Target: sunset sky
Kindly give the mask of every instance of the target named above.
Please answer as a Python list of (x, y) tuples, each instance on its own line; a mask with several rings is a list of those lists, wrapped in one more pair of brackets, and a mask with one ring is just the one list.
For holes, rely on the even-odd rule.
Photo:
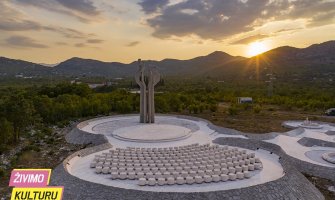
[(258, 48), (260, 44), (262, 51), (285, 45), (300, 47), (306, 47), (312, 44), (335, 39), (335, 0), (93, 0), (0, 0), (0, 56), (26, 60), (39, 63), (57, 63), (73, 57), (91, 58), (106, 61), (132, 62), (138, 58), (158, 60), (168, 58), (188, 59), (196, 56), (205, 55), (217, 50), (226, 52), (232, 55), (251, 56), (250, 48)]

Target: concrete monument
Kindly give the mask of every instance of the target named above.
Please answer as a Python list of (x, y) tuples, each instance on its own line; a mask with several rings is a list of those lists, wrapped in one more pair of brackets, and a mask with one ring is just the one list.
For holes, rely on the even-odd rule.
[(156, 68), (152, 68), (146, 69), (142, 64), (141, 59), (139, 59), (138, 62), (139, 66), (139, 70), (137, 71), (135, 75), (135, 79), (137, 83), (140, 87), (140, 123), (154, 123), (155, 121), (155, 115), (154, 94), (154, 87), (160, 80), (160, 75)]

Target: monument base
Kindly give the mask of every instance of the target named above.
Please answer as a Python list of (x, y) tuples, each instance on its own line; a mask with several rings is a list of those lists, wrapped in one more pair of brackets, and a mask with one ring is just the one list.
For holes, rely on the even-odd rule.
[(184, 139), (190, 136), (191, 136), (192, 133), (190, 129), (183, 127), (174, 125), (160, 124), (143, 124), (141, 125), (133, 126), (117, 129), (119, 130), (114, 131), (113, 136), (114, 137), (121, 140), (135, 142), (163, 142), (176, 141)]

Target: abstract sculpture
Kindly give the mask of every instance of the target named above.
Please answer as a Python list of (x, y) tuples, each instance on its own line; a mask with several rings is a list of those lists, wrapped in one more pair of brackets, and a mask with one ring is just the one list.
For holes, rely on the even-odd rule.
[(138, 62), (139, 66), (139, 70), (136, 72), (135, 76), (135, 80), (140, 87), (140, 123), (154, 123), (155, 121), (155, 116), (154, 95), (154, 87), (160, 80), (160, 75), (156, 68), (151, 68), (147, 70), (142, 66), (141, 59), (139, 59)]

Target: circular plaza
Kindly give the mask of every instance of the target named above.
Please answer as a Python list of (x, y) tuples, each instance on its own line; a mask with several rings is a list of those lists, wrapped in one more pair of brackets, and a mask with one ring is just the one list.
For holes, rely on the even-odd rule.
[[(66, 137), (68, 142), (76, 144), (93, 144), (93, 147), (84, 149), (73, 154), (64, 160), (62, 164), (55, 169), (51, 181), (53, 185), (65, 185), (65, 197), (72, 199), (94, 198), (99, 199), (197, 199), (215, 199), (230, 198), (247, 199), (251, 197), (263, 199), (281, 199), (288, 196), (303, 199), (323, 199), (321, 194), (294, 166), (303, 162), (305, 166), (316, 164), (320, 167), (333, 167), (325, 161), (315, 160), (316, 154), (312, 153), (303, 155), (309, 148), (305, 147), (301, 157), (291, 153), (281, 142), (298, 140), (296, 135), (311, 134), (315, 133), (297, 131), (281, 136), (273, 133), (270, 139), (265, 140), (251, 139), (251, 135), (225, 128), (216, 126), (205, 120), (197, 118), (183, 116), (159, 115), (155, 117), (155, 123), (148, 124), (139, 122), (139, 115), (121, 115), (90, 119), (77, 124)], [(297, 185), (305, 185), (298, 190), (294, 189)], [(334, 169), (324, 168), (331, 173)], [(294, 133), (294, 137), (288, 135)], [(285, 137), (285, 141), (280, 138)]]
[(156, 116), (156, 124), (140, 124), (138, 116), (120, 116), (88, 120), (77, 125), (80, 130), (93, 134), (103, 134), (108, 140), (112, 147), (103, 151), (93, 153), (84, 157), (77, 157), (70, 160), (67, 169), (70, 174), (84, 180), (109, 186), (146, 191), (175, 192), (203, 192), (241, 188), (264, 183), (278, 179), (284, 175), (283, 169), (278, 161), (278, 156), (262, 151), (253, 151), (245, 149), (212, 143), (215, 131), (209, 128), (206, 121), (198, 121), (170, 116)]

